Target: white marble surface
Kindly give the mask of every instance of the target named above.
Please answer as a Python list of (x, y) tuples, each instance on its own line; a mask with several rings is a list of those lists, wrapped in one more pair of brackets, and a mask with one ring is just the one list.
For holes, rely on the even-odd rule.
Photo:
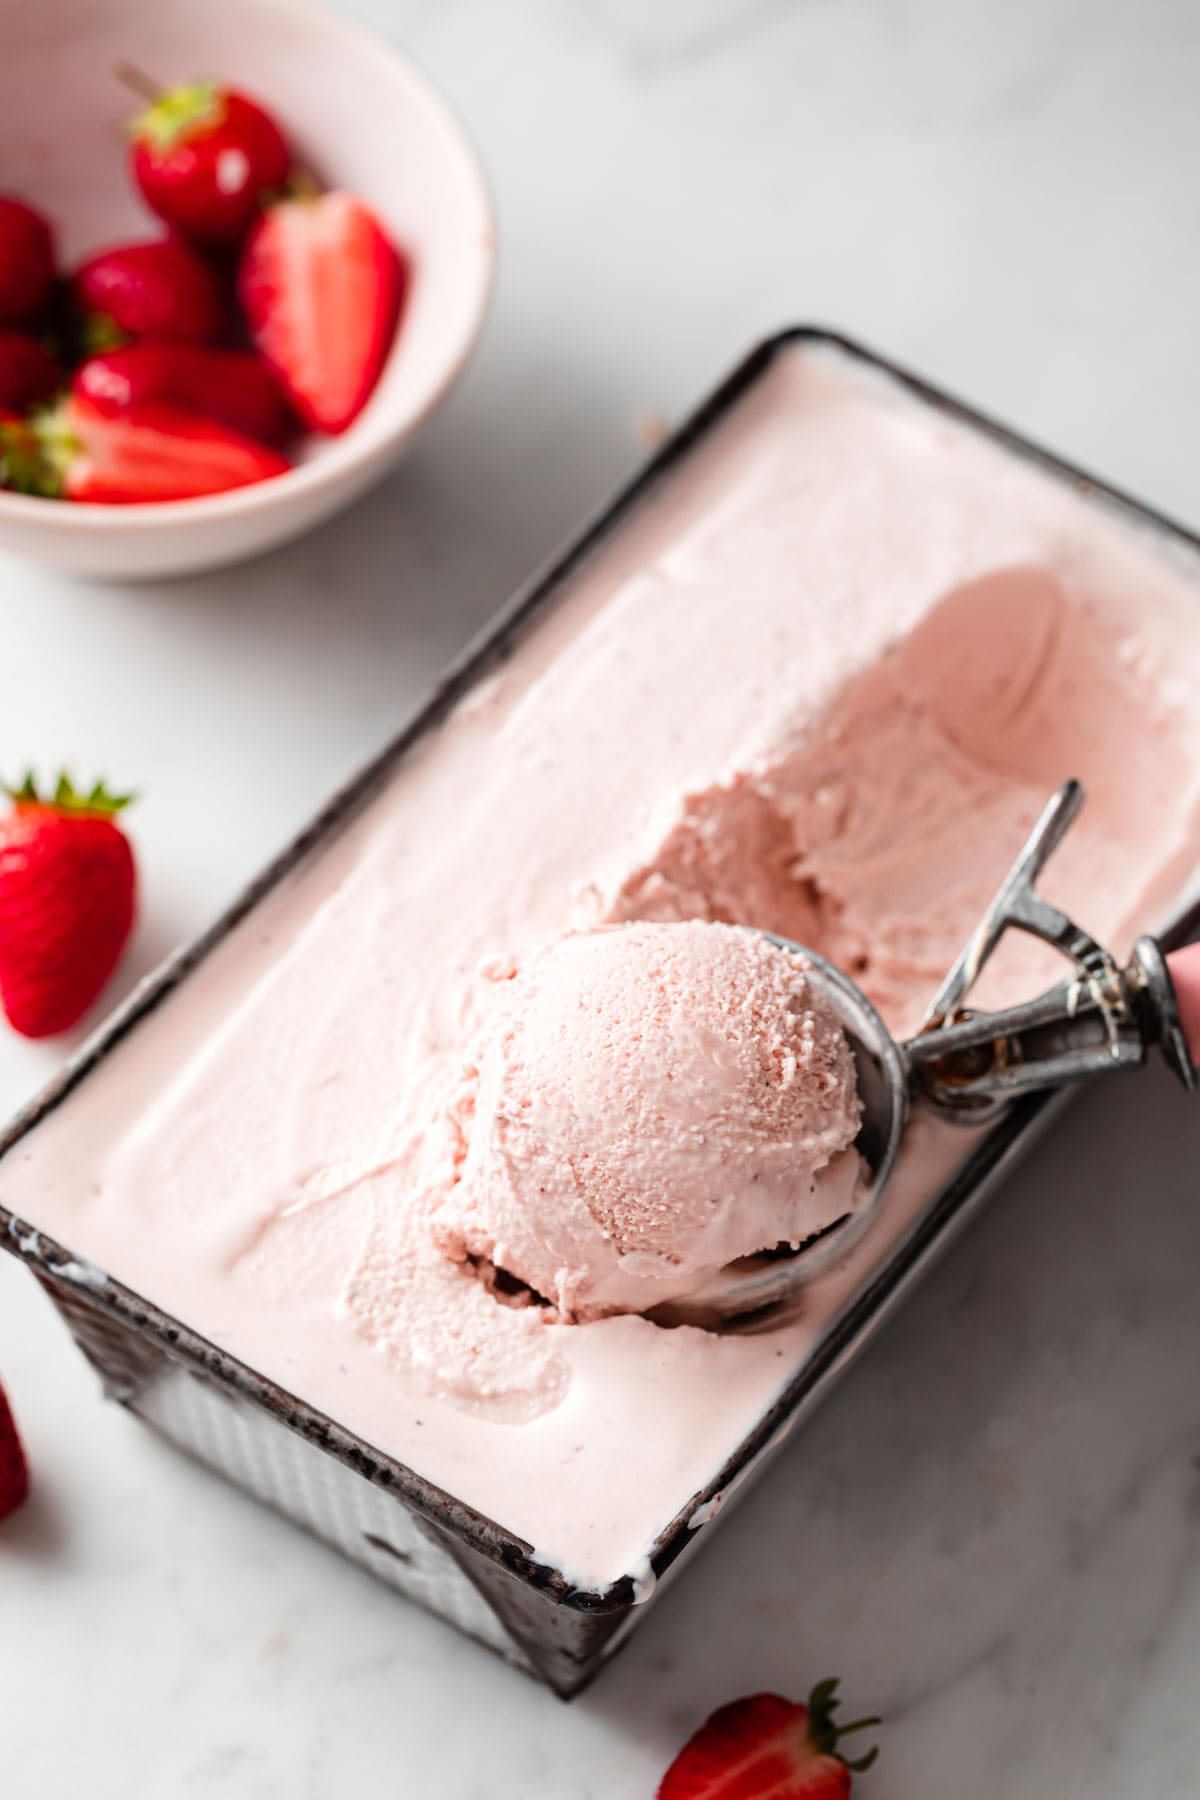
[[(635, 460), (638, 416), (677, 413), (759, 333), (812, 317), (848, 328), (1195, 524), (1196, 494), (1200, 11), (1181, 0), (655, 0), (362, 0), (356, 9), (408, 47), (466, 110), (496, 187), (503, 245), (498, 303), (481, 357), (451, 407), (388, 487), (308, 541), (235, 573), (138, 591), (83, 587), (0, 561), (0, 765), (70, 758), (146, 788), (135, 819), (149, 902), (130, 976), (200, 924), (396, 721), (469, 631)], [(6, 1800), (338, 1799), (357, 1791), (445, 1800), (638, 1800), (707, 1707), (758, 1685), (792, 1689), (831, 1670), (887, 1716), (882, 1764), (862, 1785), (873, 1800), (1130, 1800), (1195, 1792), (1200, 1749), (1200, 1305), (1199, 1110), (1154, 1079), (1086, 1099), (950, 1258), (593, 1691), (569, 1709), (161, 1447), (98, 1394), (46, 1303), (16, 1265), (0, 1266), (0, 1365), (18, 1403), (36, 1470), (38, 1499), (0, 1538), (0, 1790)], [(0, 1101), (7, 1110), (42, 1080), (56, 1056), (0, 1039)]]

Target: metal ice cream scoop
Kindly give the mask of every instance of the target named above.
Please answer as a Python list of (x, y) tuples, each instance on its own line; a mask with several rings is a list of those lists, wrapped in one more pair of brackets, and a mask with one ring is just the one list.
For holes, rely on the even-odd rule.
[[(814, 952), (768, 933), (772, 941), (807, 958), (813, 983), (828, 997), (842, 1022), (856, 1059), (863, 1118), (856, 1146), (867, 1172), (860, 1202), (853, 1213), (795, 1253), (758, 1255), (727, 1266), (705, 1289), (672, 1308), (672, 1321), (720, 1325), (794, 1298), (804, 1283), (841, 1256), (869, 1224), (892, 1171), (910, 1109), (918, 1105), (967, 1123), (981, 1122), (1019, 1094), (1142, 1066), (1156, 1047), (1188, 1090), (1195, 1086), (1200, 1049), (1200, 944), (1166, 955), (1154, 937), (1140, 937), (1126, 966), (1036, 891), (1036, 879), (1083, 804), (1083, 787), (1073, 779), (1052, 797), (982, 919), (938, 991), (916, 1036), (897, 1043), (865, 994), (841, 971)], [(1073, 967), (1066, 979), (1030, 1001), (995, 1012), (969, 1008), (968, 997), (1004, 934), (1011, 929), (1029, 934), (1060, 950)]]

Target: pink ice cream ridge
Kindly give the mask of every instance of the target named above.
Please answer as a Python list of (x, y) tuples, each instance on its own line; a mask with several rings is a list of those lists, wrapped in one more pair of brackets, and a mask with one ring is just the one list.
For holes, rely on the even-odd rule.
[(501, 1269), (552, 1303), (563, 1320), (641, 1311), (687, 1295), (734, 1259), (810, 1238), (850, 1210), (860, 1162), (852, 1147), (861, 1117), (852, 1052), (831, 1003), (810, 980), (805, 959), (761, 936), (726, 924), (696, 922), (618, 925), (565, 937), (510, 973), (503, 996), (474, 1045), (452, 1114), (461, 1141), (457, 1177), (434, 1214), (434, 1236), (447, 1255)]

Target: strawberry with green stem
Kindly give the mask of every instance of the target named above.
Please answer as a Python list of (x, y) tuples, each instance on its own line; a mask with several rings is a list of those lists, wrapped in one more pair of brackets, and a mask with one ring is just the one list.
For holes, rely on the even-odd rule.
[(284, 474), (291, 464), (280, 452), (213, 420), (164, 402), (137, 401), (118, 413), (105, 412), (83, 393), (72, 392), (60, 407), (27, 420), (0, 417), (0, 485), (33, 495), (113, 505), (184, 500), (226, 492)]
[(13, 1028), (26, 1037), (40, 1038), (64, 1033), (80, 1021), (105, 988), (129, 940), (136, 914), (136, 871), (132, 848), (118, 818), (133, 796), (111, 793), (101, 781), (86, 792), (78, 789), (64, 772), (48, 795), (42, 796), (31, 771), (18, 786), (7, 789), (13, 806), (0, 820), (0, 1005)]
[(718, 1709), (692, 1737), (669, 1768), (658, 1789), (656, 1800), (843, 1800), (850, 1794), (852, 1773), (866, 1771), (877, 1758), (875, 1748), (853, 1760), (843, 1756), (840, 1746), (848, 1736), (879, 1724), (877, 1717), (862, 1718), (840, 1726), (833, 1717), (840, 1704), (835, 1678), (819, 1682), (802, 1705), (768, 1692), (748, 1697)]
[(172, 227), (197, 242), (214, 247), (236, 246), (244, 237), (266, 200), (277, 196), (286, 185), (292, 158), (282, 131), (269, 113), (247, 95), (217, 82), (207, 81), (165, 88), (129, 64), (117, 68), (117, 76), (149, 103), (130, 124), (131, 168), (136, 183), (149, 206)]

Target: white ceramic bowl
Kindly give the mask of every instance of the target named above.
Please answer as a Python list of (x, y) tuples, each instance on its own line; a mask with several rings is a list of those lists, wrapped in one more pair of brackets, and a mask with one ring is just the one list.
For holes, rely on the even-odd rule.
[(340, 438), (307, 440), (294, 470), (269, 483), (191, 501), (113, 507), (52, 501), (0, 492), (0, 547), (73, 571), (94, 576), (164, 576), (232, 562), (286, 540), (338, 510), (386, 471), (445, 395), (478, 337), (490, 287), (493, 225), (487, 192), (474, 151), (446, 104), (419, 73), (387, 43), (352, 25), (294, 0), (32, 0), (5, 8), (0, 56), (0, 187), (38, 205), (56, 223), (64, 266), (109, 243), (157, 235), (163, 228), (142, 204), (127, 175), (122, 129), (132, 101), (111, 71), (124, 58), (169, 83), (214, 75), (244, 88), (276, 111), (302, 163), (327, 184), (358, 192), (377, 212), (412, 259), (413, 279), (397, 341), (374, 394), (358, 420)]

